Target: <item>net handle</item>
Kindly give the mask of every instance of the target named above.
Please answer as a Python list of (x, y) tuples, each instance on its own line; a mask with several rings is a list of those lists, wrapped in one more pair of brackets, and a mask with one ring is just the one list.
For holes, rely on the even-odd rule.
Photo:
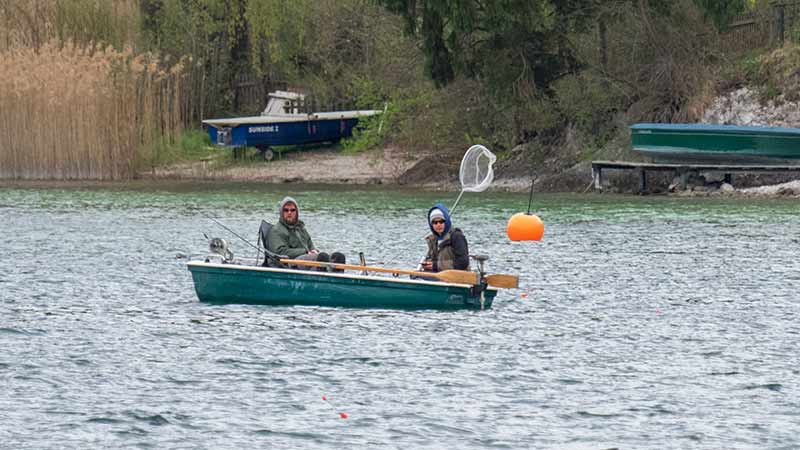
[(465, 191), (462, 187), (462, 189), (460, 193), (452, 207), (451, 207), (449, 211), (451, 219), (457, 206)]

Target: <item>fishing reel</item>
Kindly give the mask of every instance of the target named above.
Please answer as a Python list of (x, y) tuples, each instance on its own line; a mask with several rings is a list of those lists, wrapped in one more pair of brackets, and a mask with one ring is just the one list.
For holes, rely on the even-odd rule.
[(209, 251), (216, 254), (222, 256), (222, 263), (229, 263), (233, 262), (234, 258), (234, 254), (229, 247), (229, 243), (225, 239), (219, 238), (212, 238), (209, 242)]

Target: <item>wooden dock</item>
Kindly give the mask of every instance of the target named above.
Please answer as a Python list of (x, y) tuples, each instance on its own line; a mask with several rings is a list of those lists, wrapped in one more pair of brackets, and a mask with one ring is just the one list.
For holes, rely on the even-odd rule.
[(595, 189), (602, 190), (603, 185), (602, 170), (633, 170), (637, 172), (639, 179), (639, 193), (647, 193), (647, 172), (672, 172), (681, 179), (684, 186), (690, 175), (702, 172), (714, 172), (724, 174), (724, 182), (731, 183), (733, 173), (800, 173), (800, 164), (794, 165), (770, 165), (766, 164), (758, 165), (704, 164), (670, 164), (615, 161), (592, 161), (592, 176)]

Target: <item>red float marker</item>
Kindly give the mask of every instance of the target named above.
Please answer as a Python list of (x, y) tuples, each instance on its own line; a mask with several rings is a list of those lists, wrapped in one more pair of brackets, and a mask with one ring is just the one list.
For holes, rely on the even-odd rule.
[[(335, 411), (337, 411), (336, 410), (332, 404), (331, 404), (326, 395), (322, 395), (322, 400)], [(341, 419), (346, 419), (350, 416), (345, 412), (340, 412), (338, 413)]]

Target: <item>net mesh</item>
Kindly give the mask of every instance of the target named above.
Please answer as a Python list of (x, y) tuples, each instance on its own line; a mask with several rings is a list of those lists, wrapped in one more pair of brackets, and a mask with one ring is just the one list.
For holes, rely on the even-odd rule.
[(488, 188), (493, 179), (493, 171), (492, 167), (497, 157), (483, 145), (474, 145), (468, 149), (462, 159), (459, 176), (463, 191), (476, 192), (481, 192)]

